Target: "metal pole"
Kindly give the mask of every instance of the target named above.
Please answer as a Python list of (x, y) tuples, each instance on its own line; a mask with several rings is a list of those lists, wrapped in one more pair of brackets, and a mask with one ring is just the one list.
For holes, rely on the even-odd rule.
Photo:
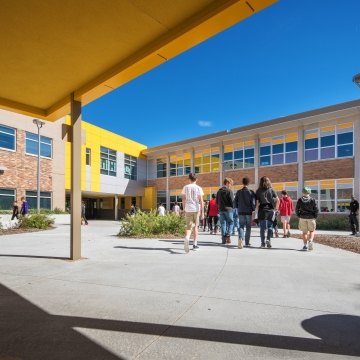
[(45, 123), (39, 120), (35, 119), (33, 119), (33, 123), (37, 126), (38, 130), (38, 150), (37, 169), (37, 212), (40, 213), (40, 130)]

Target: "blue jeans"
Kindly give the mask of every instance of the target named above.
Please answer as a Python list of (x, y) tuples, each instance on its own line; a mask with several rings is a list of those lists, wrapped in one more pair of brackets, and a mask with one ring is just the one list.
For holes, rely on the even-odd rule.
[(233, 228), (233, 232), (234, 234), (236, 229), (237, 229), (239, 233), (239, 220), (238, 209), (236, 208), (234, 209), (233, 210), (233, 222), (234, 220)]
[[(252, 216), (250, 215), (239, 215), (239, 222), (240, 226), (239, 231), (239, 239), (245, 240), (245, 245), (249, 245), (251, 232), (251, 220)], [(246, 233), (245, 231), (246, 228)]]
[(260, 220), (259, 222), (260, 228), (260, 232), (261, 244), (265, 244), (265, 232), (267, 229), (267, 240), (271, 241), (271, 240), (273, 233), (273, 222), (270, 220)]
[(233, 230), (233, 209), (225, 211), (220, 211), (219, 214), (221, 230), (222, 239), (222, 243), (225, 243), (226, 237), (226, 235), (231, 235), (231, 234)]

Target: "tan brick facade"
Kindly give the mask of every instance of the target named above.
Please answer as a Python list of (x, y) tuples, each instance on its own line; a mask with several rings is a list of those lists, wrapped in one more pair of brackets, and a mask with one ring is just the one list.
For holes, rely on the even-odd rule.
[(216, 173), (212, 173), (198, 174), (197, 177), (198, 177), (197, 184), (204, 188), (205, 187), (218, 187), (220, 183), (220, 173), (218, 172), (214, 172)]
[(293, 164), (291, 165), (272, 166), (264, 167), (259, 167), (258, 173), (259, 175), (259, 179), (264, 176), (270, 177), (269, 178), (272, 183), (283, 182), (287, 182), (298, 181), (298, 166), (297, 164)]
[(354, 158), (347, 158), (345, 159), (327, 160), (315, 162), (308, 163), (304, 163), (304, 181), (311, 180), (337, 179), (346, 178), (354, 178)]
[(172, 177), (169, 178), (169, 189), (172, 190), (177, 189), (181, 189), (190, 182), (187, 174), (186, 176)]
[(224, 177), (228, 177), (232, 179), (234, 183), (235, 187), (236, 185), (240, 185), (242, 184), (242, 180), (244, 177), (248, 177), (250, 180), (250, 184), (254, 184), (255, 182), (255, 169), (253, 168), (248, 168), (250, 169), (246, 169), (231, 171), (227, 171), (224, 173)]
[(166, 178), (157, 178), (159, 179), (154, 179), (148, 180), (148, 186), (152, 186), (156, 188), (156, 190), (166, 190)]
[[(0, 164), (8, 169), (4, 173), (0, 174), (0, 188), (17, 189), (16, 193), (18, 200), (25, 195), (25, 190), (36, 191), (37, 189), (37, 156), (25, 155), (25, 131), (21, 130), (17, 130), (17, 137), (16, 152), (4, 150), (0, 150)], [(40, 177), (40, 185), (41, 191), (52, 191), (52, 160), (50, 159), (41, 158), (40, 163), (41, 176)]]

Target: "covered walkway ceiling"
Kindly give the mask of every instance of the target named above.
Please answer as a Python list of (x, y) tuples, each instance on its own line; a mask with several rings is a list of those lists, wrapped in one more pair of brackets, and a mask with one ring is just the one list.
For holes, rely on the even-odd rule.
[(268, 6), (278, 0), (82, 0), (1, 0), (0, 19), (0, 108), (48, 120), (54, 121), (70, 112), (70, 94), (74, 92), (74, 99), (85, 105), (90, 102), (173, 57)]

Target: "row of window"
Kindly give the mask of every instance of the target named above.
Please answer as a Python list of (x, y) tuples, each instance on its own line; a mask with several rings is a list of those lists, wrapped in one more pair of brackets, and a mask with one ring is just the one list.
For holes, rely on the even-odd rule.
[[(6, 126), (0, 125), (0, 149), (3, 149), (15, 151), (16, 149), (16, 129)], [(38, 134), (26, 132), (25, 139), (25, 154), (38, 155)], [(52, 139), (44, 136), (40, 136), (40, 156), (48, 158), (52, 158)]]
[[(304, 134), (304, 161), (307, 162), (328, 159), (352, 157), (354, 152), (353, 148), (354, 136), (352, 122), (335, 126), (306, 130)], [(218, 172), (220, 168), (220, 162), (222, 162), (224, 171), (231, 170), (254, 167), (255, 147), (255, 141), (247, 141), (224, 146), (223, 158), (220, 160), (220, 152), (218, 147), (208, 149), (194, 152), (194, 171), (197, 173)], [(298, 133), (291, 133), (289, 134), (260, 139), (259, 150), (259, 166), (265, 166), (298, 163)], [(170, 156), (170, 176), (178, 176), (185, 175), (191, 172), (191, 161), (190, 154)], [(157, 178), (166, 177), (166, 159), (157, 159)]]
[[(13, 206), (13, 203), (16, 199), (16, 193), (15, 189), (0, 189), (0, 210), (11, 210)], [(52, 192), (40, 192), (40, 208), (45, 209), (52, 209)], [(25, 196), (30, 208), (37, 209), (37, 191), (26, 191)]]
[[(317, 202), (320, 212), (348, 212), (354, 188), (353, 179), (338, 179), (335, 180), (306, 181), (304, 185), (310, 187), (312, 191), (311, 195)], [(285, 189), (293, 201), (295, 206), (298, 198), (302, 195), (298, 193), (298, 182), (287, 182), (285, 183), (276, 183), (272, 184), (273, 188), (277, 192), (279, 197), (281, 196), (281, 191)], [(174, 202), (182, 203), (182, 197), (181, 193), (182, 189), (177, 189), (175, 190), (170, 190), (169, 194), (171, 209)], [(203, 188), (204, 194), (204, 200), (210, 200), (212, 195), (218, 191), (219, 187)], [(157, 204), (161, 203), (166, 204), (166, 191), (157, 191)], [(238, 185), (231, 187), (235, 195), (237, 190), (242, 188), (242, 185)], [(253, 184), (248, 187), (253, 190), (255, 190), (255, 185)]]

